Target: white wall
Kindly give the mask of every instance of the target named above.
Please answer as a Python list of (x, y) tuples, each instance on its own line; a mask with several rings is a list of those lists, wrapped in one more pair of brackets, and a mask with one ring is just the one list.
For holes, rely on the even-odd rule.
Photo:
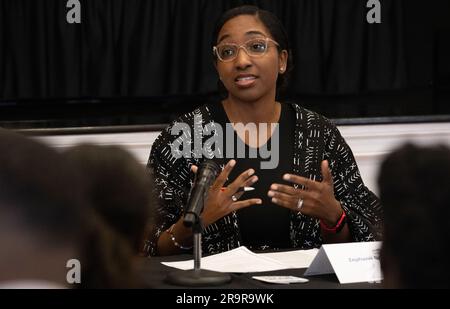
[[(364, 180), (367, 186), (377, 193), (376, 180), (379, 165), (384, 156), (397, 146), (407, 141), (411, 141), (423, 145), (438, 143), (444, 143), (450, 146), (450, 123), (423, 123), (419, 124), (400, 124), (378, 125), (365, 125), (343, 126), (339, 127), (342, 134), (352, 149)], [(58, 149), (62, 149), (67, 148), (82, 142), (92, 143), (102, 145), (118, 145), (123, 146), (129, 150), (141, 163), (146, 164), (151, 146), (160, 132), (135, 132), (131, 133), (117, 133), (93, 134), (41, 136), (37, 138)]]
[(410, 141), (420, 145), (428, 145), (438, 143), (443, 143), (450, 146), (450, 123), (423, 123), (419, 124), (400, 124), (378, 125), (343, 126), (339, 128), (342, 134), (351, 148), (354, 154), (364, 181), (366, 185), (375, 192), (378, 192), (376, 182), (379, 166), (384, 156), (398, 146), (405, 142)]

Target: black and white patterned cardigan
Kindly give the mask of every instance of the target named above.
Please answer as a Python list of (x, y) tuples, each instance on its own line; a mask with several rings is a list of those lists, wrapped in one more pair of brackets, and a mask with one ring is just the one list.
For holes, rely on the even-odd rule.
[[(320, 165), (322, 160), (327, 159), (332, 172), (336, 199), (340, 202), (346, 214), (350, 231), (354, 241), (371, 241), (380, 239), (380, 232), (382, 209), (378, 199), (363, 183), (358, 168), (351, 150), (334, 124), (324, 117), (316, 113), (303, 108), (296, 104), (286, 103), (292, 105), (295, 110), (296, 118), (293, 165), (293, 173), (305, 177), (319, 181), (322, 179)], [(215, 124), (208, 105), (204, 105), (199, 108), (178, 118), (161, 133), (153, 145), (147, 166), (153, 169), (159, 202), (153, 229), (147, 240), (146, 252), (150, 255), (156, 255), (156, 243), (161, 233), (167, 229), (182, 216), (193, 181), (193, 176), (190, 170), (192, 164), (198, 165), (204, 159), (188, 158), (175, 158), (172, 154), (171, 149), (172, 143), (179, 137), (170, 134), (171, 128), (177, 123), (184, 122), (192, 128), (200, 128), (209, 123)], [(238, 222), (236, 213), (232, 213), (205, 228), (202, 234), (202, 249), (204, 253), (218, 253), (232, 249), (241, 245), (241, 241)], [(290, 223), (290, 239), (292, 248), (305, 249), (319, 247), (322, 243), (319, 220), (298, 213), (292, 212)], [(200, 136), (203, 141), (207, 140), (209, 136)], [(198, 123), (194, 123), (194, 119), (202, 119)], [(192, 141), (193, 136), (184, 136)]]

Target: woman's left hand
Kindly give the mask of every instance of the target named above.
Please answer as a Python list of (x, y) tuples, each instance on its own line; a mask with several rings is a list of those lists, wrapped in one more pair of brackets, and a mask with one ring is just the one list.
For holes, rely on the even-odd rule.
[(322, 183), (301, 176), (289, 174), (284, 174), (283, 179), (292, 183), (298, 186), (303, 186), (305, 189), (296, 188), (287, 185), (277, 184), (272, 184), (268, 196), (272, 198), (273, 203), (303, 214), (323, 220), (328, 226), (334, 226), (342, 214), (342, 207), (335, 197), (332, 175), (326, 160), (321, 162), (321, 169), (323, 177)]

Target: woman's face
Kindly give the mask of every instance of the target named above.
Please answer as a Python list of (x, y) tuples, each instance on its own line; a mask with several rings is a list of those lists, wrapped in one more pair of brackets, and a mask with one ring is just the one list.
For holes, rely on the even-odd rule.
[[(216, 66), (219, 76), (224, 85), (228, 91), (229, 97), (237, 99), (241, 101), (251, 102), (266, 98), (270, 98), (275, 99), (276, 89), (276, 81), (279, 73), (285, 72), (287, 61), (287, 52), (283, 51), (279, 53), (277, 47), (274, 43), (269, 41), (267, 52), (261, 57), (255, 57), (249, 56), (242, 47), (238, 50), (237, 57), (233, 60), (226, 63), (217, 58)], [(241, 45), (251, 39), (258, 38), (267, 38), (274, 39), (261, 21), (257, 17), (249, 15), (240, 15), (229, 20), (225, 23), (219, 33), (217, 44), (232, 43)]]

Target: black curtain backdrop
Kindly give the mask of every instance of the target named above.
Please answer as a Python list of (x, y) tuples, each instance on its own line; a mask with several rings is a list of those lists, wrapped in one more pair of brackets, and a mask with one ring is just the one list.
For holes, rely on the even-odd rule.
[(0, 0), (0, 125), (6, 121), (18, 121), (21, 127), (26, 120), (53, 120), (42, 125), (67, 125), (68, 119), (73, 118), (72, 125), (155, 123), (166, 123), (180, 114), (208, 101), (217, 99), (217, 76), (212, 63), (210, 44), (212, 30), (216, 20), (227, 9), (243, 4), (255, 4), (276, 14), (284, 23), (291, 41), (295, 66), (286, 97), (331, 118), (443, 114), (450, 114), (450, 69), (448, 53), (450, 49), (450, 0), (421, 1), (417, 0), (380, 0), (382, 24), (370, 24), (366, 22), (367, 0), (262, 0), (258, 1), (218, 0), (81, 0), (81, 24), (67, 24), (67, 0)]
[[(368, 24), (366, 20), (367, 9), (365, 0), (284, 0), (262, 1), (184, 0), (80, 0), (82, 8), (81, 24), (68, 24), (66, 20), (66, 0), (0, 0), (0, 100), (10, 100), (28, 98), (127, 97), (145, 97), (175, 95), (204, 94), (216, 91), (216, 76), (212, 63), (209, 45), (214, 22), (226, 9), (245, 3), (256, 4), (275, 13), (283, 22), (288, 31), (292, 45), (295, 67), (289, 92), (295, 94), (355, 94), (363, 92), (405, 88), (409, 86), (409, 81), (418, 78), (410, 77), (404, 38), (405, 24), (404, 12), (408, 1), (400, 0), (382, 0), (382, 24)], [(419, 78), (419, 84), (430, 77)]]

